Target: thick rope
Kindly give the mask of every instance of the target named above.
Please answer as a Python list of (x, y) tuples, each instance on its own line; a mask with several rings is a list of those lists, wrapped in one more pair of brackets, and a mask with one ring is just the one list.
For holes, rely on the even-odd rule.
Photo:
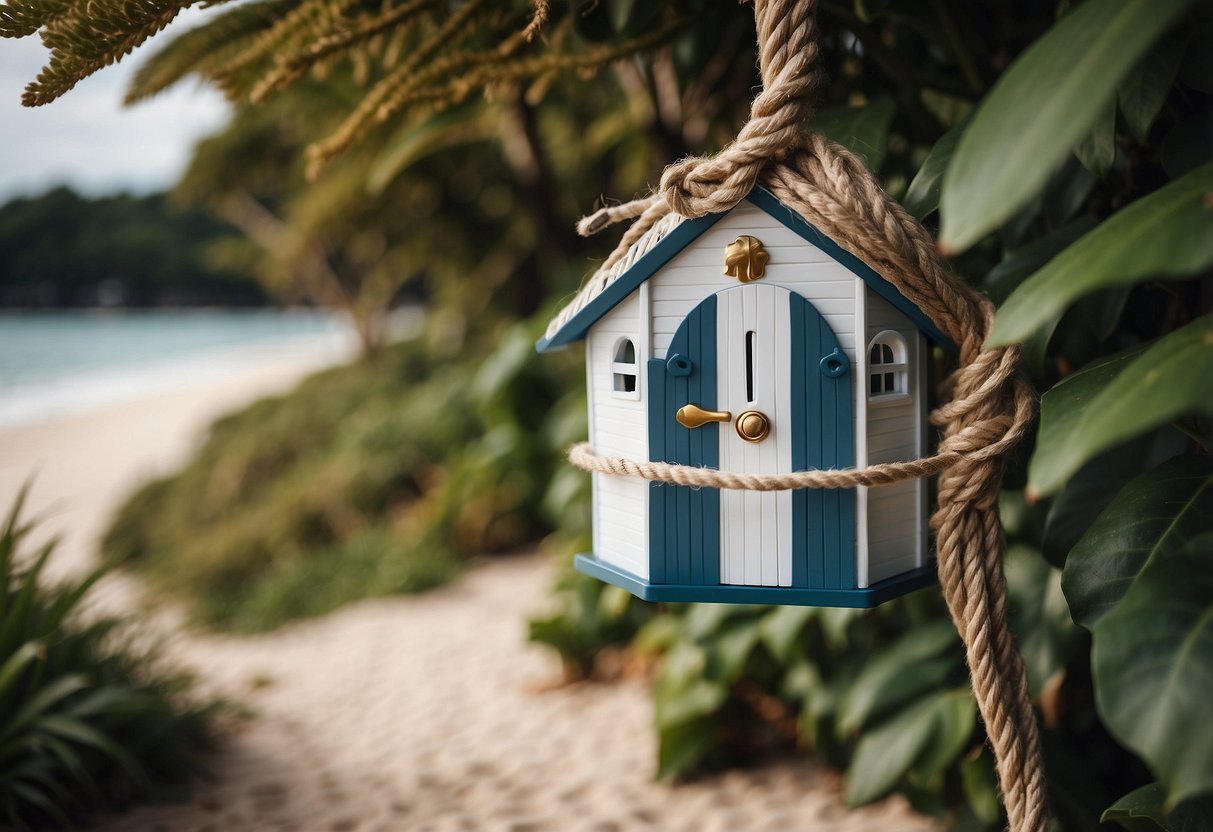
[(762, 88), (736, 141), (713, 157), (685, 159), (667, 168), (656, 194), (588, 216), (578, 227), (587, 235), (623, 219), (637, 218), (601, 270), (619, 261), (635, 241), (671, 211), (688, 218), (730, 210), (758, 184), (892, 283), (959, 347), (959, 368), (943, 383), (950, 400), (932, 413), (932, 422), (944, 431), (939, 454), (927, 459), (854, 471), (811, 471), (771, 478), (650, 462), (602, 458), (583, 445), (573, 450), (573, 461), (600, 470), (688, 485), (752, 489), (880, 485), (885, 477), (902, 479), (939, 473), (938, 508), (932, 518), (940, 579), (949, 610), (965, 645), (973, 689), (994, 753), (1011, 832), (1044, 832), (1048, 822), (1045, 780), (1037, 724), (1029, 696), (1023, 662), (1009, 629), (997, 501), (1007, 453), (1025, 436), (1035, 412), (1035, 395), (1017, 372), (1019, 347), (982, 349), (993, 318), (993, 306), (956, 277), (939, 254), (931, 234), (885, 193), (863, 163), (841, 146), (801, 131), (818, 80), (815, 0), (755, 0)]

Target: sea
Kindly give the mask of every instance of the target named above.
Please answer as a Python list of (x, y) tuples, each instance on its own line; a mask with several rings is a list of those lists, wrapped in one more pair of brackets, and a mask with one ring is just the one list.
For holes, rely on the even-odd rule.
[(298, 353), (315, 359), (318, 364), (352, 357), (355, 341), (349, 322), (337, 314), (310, 310), (194, 311), (0, 312), (0, 429), (78, 414), (100, 406), (186, 386), (193, 381), (226, 373), (245, 362)]

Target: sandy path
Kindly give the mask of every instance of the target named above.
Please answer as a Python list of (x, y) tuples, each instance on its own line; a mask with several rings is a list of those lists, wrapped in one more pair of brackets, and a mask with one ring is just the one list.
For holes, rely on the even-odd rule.
[[(257, 716), (227, 741), (212, 763), (216, 779), (200, 785), (190, 803), (141, 808), (101, 825), (105, 830), (506, 830), (513, 832), (548, 830), (729, 830), (924, 830), (932, 827), (896, 800), (849, 814), (840, 804), (835, 778), (805, 759), (790, 760), (755, 771), (735, 772), (674, 788), (652, 783), (655, 755), (650, 697), (642, 684), (584, 685), (540, 692), (559, 672), (555, 657), (525, 641), (525, 617), (543, 606), (551, 570), (542, 558), (532, 555), (489, 562), (449, 587), (419, 597), (363, 602), (326, 617), (253, 638), (215, 637), (177, 632), (170, 643), (172, 653), (197, 670), (207, 686), (253, 708)], [(299, 361), (292, 370), (249, 367), (217, 388), (200, 387), (50, 425), (0, 432), (0, 501), (6, 501), (37, 462), (41, 472), (33, 496), (34, 507), (60, 506), (48, 525), (67, 534), (58, 564), (61, 571), (87, 567), (95, 540), (124, 489), (184, 458), (211, 417), (269, 389), (286, 387), (308, 367)], [(108, 585), (106, 603), (128, 604), (138, 585), (130, 577)]]

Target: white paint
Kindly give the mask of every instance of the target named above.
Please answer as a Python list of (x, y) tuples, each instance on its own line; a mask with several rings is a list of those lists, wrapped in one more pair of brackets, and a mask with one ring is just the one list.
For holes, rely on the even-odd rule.
[[(720, 467), (727, 470), (766, 474), (791, 473), (790, 326), (790, 292), (781, 287), (760, 283), (734, 287), (717, 294), (717, 409), (730, 411), (733, 421), (720, 427)], [(791, 491), (761, 492), (721, 489), (721, 581), (726, 584), (765, 586), (792, 586), (792, 500)], [(736, 420), (745, 410), (759, 410), (771, 420), (770, 434), (761, 443), (742, 440), (735, 428)], [(746, 349), (750, 332), (753, 336), (752, 350)]]
[[(590, 331), (586, 340), (587, 388), (590, 410), (590, 442), (603, 453), (639, 459), (648, 459), (647, 435), (646, 368), (647, 329), (642, 312), (647, 293), (642, 290), (634, 292), (602, 318)], [(648, 540), (648, 487), (644, 480), (595, 474), (593, 478), (593, 549), (598, 558), (645, 578), (649, 575)], [(613, 361), (615, 348), (621, 338), (630, 338), (637, 347), (637, 394), (623, 398), (613, 390)]]
[(765, 275), (756, 285), (780, 286), (798, 292), (812, 303), (833, 330), (841, 347), (853, 364), (856, 360), (855, 335), (856, 286), (863, 283), (849, 270), (751, 203), (743, 202), (677, 255), (646, 283), (651, 287), (652, 311), (652, 357), (664, 358), (675, 331), (689, 312), (708, 295), (736, 285), (735, 279), (723, 275), (723, 248), (741, 235), (748, 234), (759, 239), (770, 256)]
[[(922, 439), (921, 409), (925, 406), (924, 388), (920, 370), (924, 341), (913, 323), (903, 314), (869, 288), (865, 289), (866, 344), (892, 331), (904, 340), (909, 377), (914, 383), (906, 396), (870, 399), (866, 377), (861, 389), (868, 406), (866, 421), (866, 444), (867, 464), (912, 460), (921, 455)], [(921, 479), (868, 489), (866, 499), (867, 565), (867, 586), (914, 568), (921, 563), (921, 538), (925, 525), (920, 491), (925, 487)]]

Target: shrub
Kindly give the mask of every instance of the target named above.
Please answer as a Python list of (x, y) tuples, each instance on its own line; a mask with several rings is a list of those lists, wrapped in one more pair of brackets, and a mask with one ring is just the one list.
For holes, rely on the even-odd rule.
[(181, 472), (146, 484), (121, 509), (102, 543), (108, 556), (136, 567), (154, 586), (185, 602), (196, 618), (211, 625), (247, 631), (270, 628), (289, 618), (326, 613), (343, 603), (365, 597), (422, 590), (450, 579), (470, 555), (511, 550), (551, 532), (557, 519), (584, 513), (584, 476), (562, 470), (562, 449), (585, 430), (583, 396), (566, 392), (577, 357), (562, 363), (533, 361), (534, 324), (520, 324), (461, 346), (457, 355), (424, 337), (390, 346), (378, 357), (313, 375), (286, 396), (264, 400), (215, 423), (203, 447)]
[[(1213, 321), (1209, 270), (1213, 263), (1213, 164), (1209, 160), (1213, 84), (1208, 63), (1213, 26), (1208, 4), (1087, 1), (1080, 4), (826, 4), (855, 45), (838, 64), (837, 91), (865, 106), (823, 109), (809, 125), (857, 149), (913, 214), (938, 226), (960, 273), (999, 304), (991, 344), (1023, 343), (1024, 369), (1042, 396), (1040, 427), (1004, 479), (1003, 509), (1012, 618), (1041, 720), (1051, 806), (1061, 829), (1096, 830), (1105, 817), (1133, 829), (1213, 829), (1213, 731), (1207, 691), (1213, 687), (1213, 385)], [(1001, 821), (989, 762), (948, 618), (935, 589), (864, 613), (748, 607), (665, 609), (639, 632), (634, 643), (664, 656), (655, 685), (661, 774), (672, 777), (739, 760), (758, 747), (807, 746), (847, 772), (847, 800), (859, 804), (895, 789), (963, 829), (996, 828)], [(939, 77), (959, 70), (967, 88), (944, 93)]]
[(208, 738), (215, 704), (197, 705), (184, 700), (189, 678), (163, 669), (150, 654), (123, 643), (123, 622), (112, 617), (79, 618), (80, 603), (105, 570), (53, 587), (43, 586), (38, 579), (54, 548), (53, 540), (28, 560), (18, 551), (29, 528), (21, 523), (19, 498), (0, 534), (0, 826), (30, 828), (73, 825), (97, 810), (121, 808), (133, 801), (178, 796), (187, 777), (199, 770), (199, 754)]

